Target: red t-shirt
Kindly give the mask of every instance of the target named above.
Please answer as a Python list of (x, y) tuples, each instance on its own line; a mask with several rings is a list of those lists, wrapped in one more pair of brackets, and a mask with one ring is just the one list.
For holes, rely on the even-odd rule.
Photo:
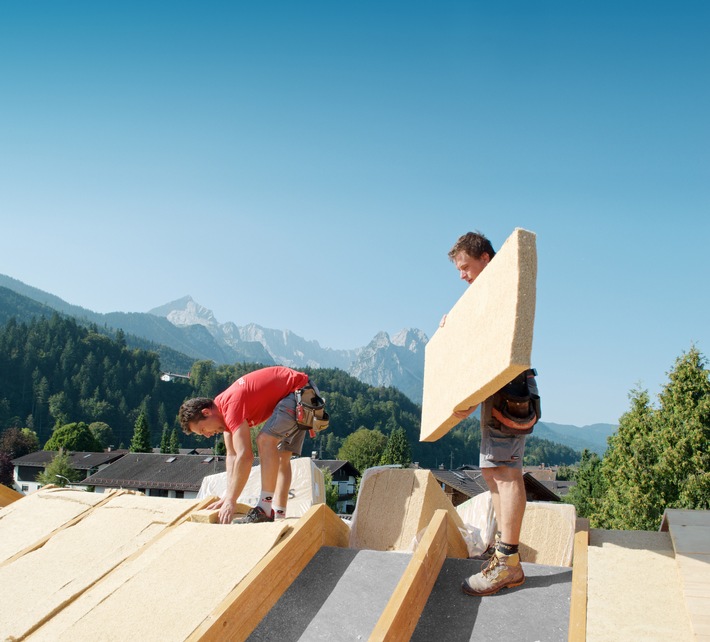
[(247, 374), (241, 377), (214, 399), (215, 404), (225, 420), (225, 427), (227, 431), (233, 433), (246, 420), (250, 426), (257, 425), (270, 417), (279, 401), (294, 391), (303, 387), (308, 383), (308, 375), (282, 366), (274, 366), (261, 369)]

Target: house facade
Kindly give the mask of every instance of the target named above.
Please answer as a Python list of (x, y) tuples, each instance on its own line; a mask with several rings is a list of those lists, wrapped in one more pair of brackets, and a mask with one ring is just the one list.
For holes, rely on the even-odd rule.
[(357, 479), (360, 477), (360, 473), (349, 461), (341, 460), (320, 460), (314, 458), (314, 463), (322, 470), (327, 470), (331, 473), (333, 484), (337, 486), (338, 492), (337, 512), (341, 514), (352, 514), (355, 508), (356, 497), (355, 496)]
[[(46, 451), (40, 450), (12, 460), (14, 468), (13, 477), (16, 490), (24, 494), (32, 492), (43, 486), (36, 478), (48, 466), (58, 453), (58, 451)], [(69, 452), (69, 463), (75, 469), (81, 472), (87, 477), (105, 468), (122, 457), (127, 452), (124, 450), (116, 450), (108, 452)], [(69, 484), (74, 488), (86, 489), (87, 485), (82, 482)]]

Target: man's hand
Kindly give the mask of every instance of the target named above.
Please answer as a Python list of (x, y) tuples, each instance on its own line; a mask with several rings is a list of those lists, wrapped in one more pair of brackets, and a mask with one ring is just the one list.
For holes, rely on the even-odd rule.
[(221, 508), (222, 505), (224, 501), (224, 499), (220, 499), (207, 506), (207, 510), (212, 510), (216, 509)]
[(475, 411), (478, 406), (479, 405), (475, 405), (475, 406), (469, 408), (465, 410), (459, 411), (454, 411), (453, 414), (456, 418), (461, 419), (465, 419), (469, 416)]
[(219, 520), (221, 524), (231, 524), (235, 506), (234, 501), (230, 500), (221, 500), (222, 504), (219, 513)]
[(439, 327), (441, 327), (443, 328), (446, 322), (447, 316), (447, 314), (444, 314), (440, 322)]

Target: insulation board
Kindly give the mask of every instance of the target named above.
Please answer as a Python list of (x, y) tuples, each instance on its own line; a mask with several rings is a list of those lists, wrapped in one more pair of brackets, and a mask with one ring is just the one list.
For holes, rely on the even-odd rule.
[(106, 499), (106, 496), (82, 491), (54, 487), (39, 490), (11, 504), (0, 511), (0, 565), (4, 562), (28, 547), (48, 536), (68, 522), (89, 510), (97, 504)]
[(574, 505), (568, 504), (545, 502), (527, 502), (523, 519), (520, 536), (520, 556), (523, 561), (532, 563), (559, 566), (572, 566), (573, 549), (576, 521), (576, 511)]
[(478, 405), (523, 371), (530, 367), (535, 309), (537, 263), (535, 233), (517, 228), (488, 265), (467, 289), (448, 314), (444, 326), (438, 328), (425, 348), (424, 384), (420, 441), (435, 441), (444, 435), (461, 420), (452, 414)]
[(355, 512), (352, 519), (350, 542), (351, 548), (387, 551), (413, 551), (416, 547), (417, 540), (431, 520), (436, 510), (443, 509), (450, 514), (458, 528), (464, 528), (461, 518), (430, 471), (418, 469), (398, 469), (380, 467), (367, 470), (362, 478)]
[[(12, 588), (12, 609), (0, 609), (0, 639), (11, 636), (20, 637), (92, 585), (132, 554), (153, 540), (160, 532), (199, 502), (192, 500), (153, 498), (135, 494), (119, 494), (106, 503), (96, 508), (71, 527), (59, 530), (41, 547), (14, 560), (0, 568), (0, 584)], [(40, 519), (38, 511), (33, 512)]]
[(290, 528), (286, 519), (280, 522), (243, 525), (226, 525), (184, 522), (173, 528), (139, 555), (126, 562), (90, 589), (27, 639), (33, 642), (44, 641), (50, 642), (88, 640), (116, 641), (139, 640), (182, 641), (188, 637), (217, 607)]

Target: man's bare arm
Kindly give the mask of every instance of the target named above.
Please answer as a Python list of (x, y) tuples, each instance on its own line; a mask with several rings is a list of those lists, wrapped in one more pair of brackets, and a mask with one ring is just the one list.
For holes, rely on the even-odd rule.
[(227, 482), (227, 488), (222, 498), (209, 508), (219, 508), (220, 523), (227, 524), (231, 523), (236, 502), (248, 480), (251, 471), (253, 460), (253, 454), (248, 423), (244, 422), (234, 433), (225, 432), (224, 437), (227, 454), (226, 464)]

